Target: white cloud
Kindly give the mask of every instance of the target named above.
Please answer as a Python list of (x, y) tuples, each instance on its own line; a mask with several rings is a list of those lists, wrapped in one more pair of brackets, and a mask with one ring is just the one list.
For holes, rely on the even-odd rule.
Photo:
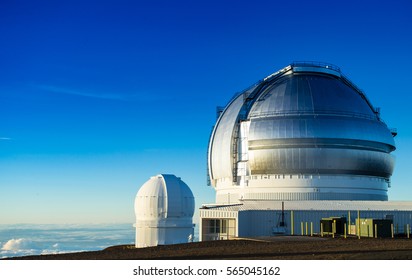
[[(110, 246), (122, 244), (129, 244), (133, 243), (134, 237), (134, 230), (130, 224), (105, 224), (83, 225), (70, 224), (54, 225), (40, 225), (20, 224), (18, 225), (0, 225), (0, 259), (7, 257), (13, 257), (30, 255), (53, 254), (86, 251), (100, 250)], [(12, 236), (8, 235), (10, 229), (19, 230), (19, 236)]]
[(0, 137), (0, 140), (6, 140), (4, 141), (11, 140), (12, 140), (12, 138), (6, 137)]
[(166, 98), (163, 94), (161, 95), (152, 93), (150, 94), (146, 92), (123, 93), (121, 92), (112, 93), (102, 92), (86, 91), (70, 88), (51, 85), (34, 85), (34, 87), (43, 90), (59, 94), (63, 94), (72, 95), (91, 98), (113, 100), (128, 101), (151, 102), (156, 102), (160, 101), (164, 102), (174, 100), (172, 99), (176, 98), (171, 95)]
[(10, 239), (1, 247), (0, 256), (2, 258), (29, 255), (55, 254), (72, 252), (75, 250), (60, 249), (58, 242), (50, 246), (46, 244), (35, 242), (25, 238), (19, 238), (17, 239)]
[(33, 245), (32, 241), (29, 240), (24, 238), (20, 238), (18, 239), (12, 239), (8, 241), (2, 246), (2, 250), (11, 251), (25, 250), (29, 249), (33, 249)]
[(37, 85), (36, 87), (40, 89), (45, 90), (50, 92), (66, 94), (86, 97), (102, 99), (115, 100), (121, 100), (125, 101), (138, 100), (140, 95), (134, 94), (111, 93), (105, 93), (99, 92), (99, 93), (87, 91), (84, 91), (73, 89), (61, 87), (57, 87), (52, 85)]
[(12, 257), (28, 255), (58, 254), (62, 253), (79, 252), (84, 250), (65, 248), (60, 248), (60, 244), (56, 243), (50, 246), (46, 244), (42, 243), (35, 242), (25, 238), (20, 238), (16, 239), (11, 239), (6, 242), (1, 248), (0, 254), (0, 258)]

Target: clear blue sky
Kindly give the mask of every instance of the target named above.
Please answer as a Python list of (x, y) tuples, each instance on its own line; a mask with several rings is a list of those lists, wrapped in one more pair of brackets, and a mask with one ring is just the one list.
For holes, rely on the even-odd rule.
[(396, 166), (389, 195), (391, 200), (412, 200), (412, 181), (409, 162), (412, 156), (411, 78), (412, 70), (412, 5), (409, 1), (123, 1), (31, 1), (1, 0), (0, 5), (0, 223), (69, 223), (134, 222), (133, 203), (138, 188), (154, 174), (171, 173), (181, 177), (193, 190), (198, 205), (214, 201), (214, 191), (206, 185), (206, 153), (209, 134), (215, 121), (216, 105), (225, 105), (233, 94), (296, 60), (312, 60), (333, 63), (365, 92), (375, 106), (382, 108), (382, 116), (388, 126), (398, 128)]

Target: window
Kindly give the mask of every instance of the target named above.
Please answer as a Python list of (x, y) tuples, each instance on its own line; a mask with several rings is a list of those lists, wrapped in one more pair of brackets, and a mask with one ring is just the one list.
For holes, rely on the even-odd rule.
[(210, 219), (209, 228), (209, 233), (219, 233), (220, 231), (220, 220), (212, 219), (211, 221)]
[(227, 220), (222, 220), (221, 222), (221, 226), (220, 230), (221, 229), (220, 233), (227, 233)]

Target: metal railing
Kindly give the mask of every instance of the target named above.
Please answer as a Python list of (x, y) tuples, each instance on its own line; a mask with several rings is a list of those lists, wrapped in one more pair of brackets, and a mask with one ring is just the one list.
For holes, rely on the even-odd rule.
[(294, 115), (298, 116), (311, 115), (322, 115), (341, 116), (354, 117), (359, 118), (363, 118), (371, 120), (378, 120), (378, 118), (374, 115), (365, 114), (346, 111), (328, 110), (315, 110), (317, 111), (309, 110), (305, 111), (301, 110), (285, 110), (280, 112), (276, 111), (272, 111), (263, 113), (252, 113), (248, 116), (251, 118), (257, 118), (278, 117), (282, 117)]
[(329, 63), (313, 61), (295, 61), (290, 65), (293, 67), (314, 67), (330, 69), (336, 71), (340, 73), (341, 71), (339, 67), (335, 65)]

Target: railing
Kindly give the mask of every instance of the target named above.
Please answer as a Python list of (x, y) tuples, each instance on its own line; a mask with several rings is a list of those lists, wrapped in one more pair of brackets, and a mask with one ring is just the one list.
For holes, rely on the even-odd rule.
[(377, 120), (377, 117), (374, 115), (365, 114), (346, 111), (326, 110), (315, 110), (317, 111), (310, 110), (306, 111), (298, 110), (287, 110), (279, 112), (275, 111), (274, 111), (262, 113), (251, 113), (249, 117), (252, 118), (257, 118), (278, 117), (282, 117), (294, 115), (300, 116), (315, 115), (322, 115), (343, 116), (361, 118), (363, 118), (371, 120)]
[(292, 69), (292, 65), (288, 65), (290, 66), (287, 66), (276, 72), (270, 75), (263, 79), (263, 81), (266, 81), (275, 77), (281, 76), (282, 75), (286, 72), (287, 72)]
[(314, 67), (330, 69), (336, 71), (340, 73), (341, 71), (339, 67), (335, 65), (328, 63), (312, 61), (295, 61), (290, 65), (293, 67), (297, 67), (301, 66), (306, 67)]

